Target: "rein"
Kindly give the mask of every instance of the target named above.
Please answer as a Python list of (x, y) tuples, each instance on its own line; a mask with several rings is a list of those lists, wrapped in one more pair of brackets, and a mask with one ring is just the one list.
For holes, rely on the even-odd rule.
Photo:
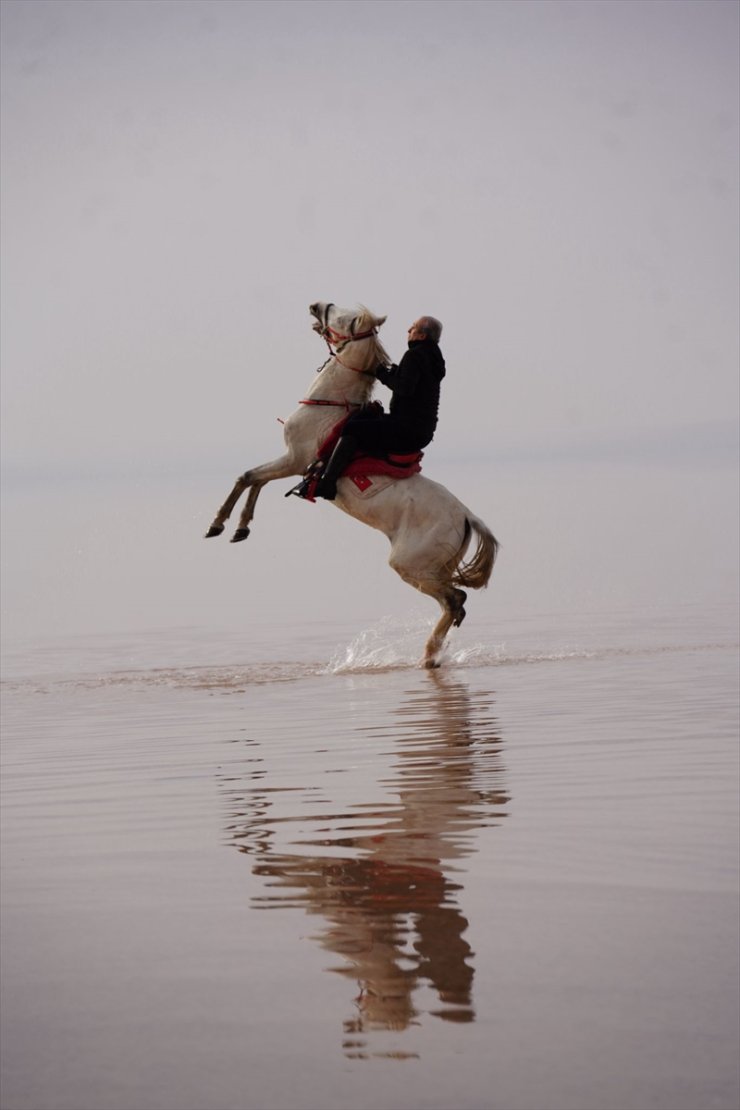
[(334, 359), (343, 367), (349, 370), (357, 373), (366, 374), (373, 376), (371, 371), (360, 368), (357, 368), (349, 365), (342, 360), (337, 353), (333, 353)]

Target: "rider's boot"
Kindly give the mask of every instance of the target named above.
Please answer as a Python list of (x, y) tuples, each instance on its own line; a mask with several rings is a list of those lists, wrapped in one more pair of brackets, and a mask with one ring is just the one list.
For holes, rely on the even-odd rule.
[(338, 441), (317, 484), (314, 496), (333, 501), (337, 494), (337, 480), (354, 456), (358, 446), (357, 441), (353, 435), (345, 434)]

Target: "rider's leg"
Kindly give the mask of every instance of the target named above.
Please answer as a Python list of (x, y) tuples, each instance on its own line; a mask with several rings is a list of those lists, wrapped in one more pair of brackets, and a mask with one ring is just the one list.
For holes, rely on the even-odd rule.
[(407, 422), (400, 421), (392, 415), (386, 414), (379, 417), (367, 418), (359, 414), (350, 418), (345, 425), (344, 433), (338, 442), (316, 487), (315, 496), (335, 500), (337, 480), (357, 450), (372, 456), (385, 457), (391, 452), (408, 453), (417, 450), (416, 429), (410, 428)]
[(358, 446), (357, 440), (353, 435), (345, 434), (338, 441), (318, 483), (315, 492), (315, 496), (330, 500), (335, 500), (337, 492), (337, 480), (354, 456)]

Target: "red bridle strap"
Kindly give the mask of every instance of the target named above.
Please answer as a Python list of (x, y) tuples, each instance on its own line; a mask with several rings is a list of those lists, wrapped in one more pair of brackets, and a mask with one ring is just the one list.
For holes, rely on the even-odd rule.
[(327, 325), (324, 330), (324, 334), (329, 335), (334, 342), (341, 341), (353, 341), (367, 338), (377, 333), (374, 328), (362, 333), (353, 334), (344, 334), (336, 331)]

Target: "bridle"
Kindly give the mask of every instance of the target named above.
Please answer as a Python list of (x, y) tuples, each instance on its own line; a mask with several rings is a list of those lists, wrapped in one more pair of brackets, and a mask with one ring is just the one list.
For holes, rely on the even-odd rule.
[(331, 340), (327, 334), (322, 334), (330, 351), (330, 357), (332, 357), (344, 368), (357, 373), (373, 375), (371, 371), (349, 365), (340, 357), (338, 351), (332, 350), (332, 341), (336, 342), (337, 338), (342, 342), (342, 346), (338, 349), (343, 351), (346, 346), (351, 342), (372, 336), (377, 334), (376, 330), (372, 329), (354, 336), (344, 336), (336, 332), (332, 329), (327, 329), (331, 336)]
[[(332, 359), (336, 361), (344, 368), (357, 373), (373, 376), (373, 372), (349, 365), (338, 354), (350, 343), (377, 335), (377, 329), (373, 327), (366, 331), (355, 334), (345, 334), (337, 331), (324, 322), (319, 333), (327, 344), (330, 354), (329, 358), (317, 369), (317, 373), (321, 372)], [(338, 407), (342, 407), (348, 410), (353, 407), (360, 407), (360, 402), (351, 402), (315, 399), (303, 399), (299, 404)], [(328, 304), (325, 311), (325, 320), (332, 305)], [(337, 350), (332, 347), (333, 342)]]
[(331, 343), (342, 343), (342, 349), (348, 343), (369, 337), (377, 334), (376, 328), (372, 328), (364, 332), (348, 335), (338, 332), (326, 324), (321, 333), (331, 350)]
[[(335, 359), (344, 367), (359, 373), (367, 373), (367, 371), (350, 366), (342, 361), (338, 356), (338, 352), (343, 350), (349, 343), (376, 335), (378, 330), (374, 327), (360, 333), (353, 333), (351, 324), (349, 335), (342, 333), (331, 327), (328, 323), (328, 316), (330, 309), (335, 306), (330, 302), (324, 309), (324, 320), (320, 327), (319, 333), (326, 342), (330, 352), (330, 357)], [(332, 342), (337, 346), (336, 352), (332, 346)], [(326, 366), (325, 362), (320, 369)]]

